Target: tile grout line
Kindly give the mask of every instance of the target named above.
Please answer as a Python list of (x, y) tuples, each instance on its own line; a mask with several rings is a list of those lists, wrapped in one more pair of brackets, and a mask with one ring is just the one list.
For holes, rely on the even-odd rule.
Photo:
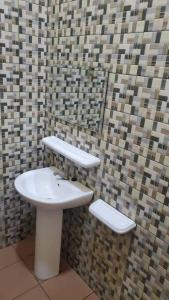
[(43, 287), (40, 281), (39, 284), (39, 285), (45, 294), (48, 298), (50, 300), (52, 300), (49, 296), (46, 291)]
[[(23, 293), (19, 294), (15, 297), (10, 300), (14, 300), (30, 291), (39, 286), (42, 290), (49, 300), (51, 300), (51, 299), (47, 293), (43, 286), (43, 284), (46, 280), (43, 281), (39, 280), (38, 280), (33, 271), (29, 270), (28, 266), (27, 268), (24, 261), (19, 255), (18, 255), (14, 246), (16, 244), (12, 244), (11, 246), (15, 251), (18, 256), (18, 260), (15, 262), (4, 267), (0, 269), (0, 271), (10, 267), (18, 263), (22, 263), (25, 267), (30, 274), (31, 272), (31, 274), (34, 278), (36, 282), (36, 286), (35, 284), (32, 288), (28, 288), (30, 289), (24, 291)], [(87, 296), (81, 299), (82, 300), (87, 300), (87, 299), (90, 295), (94, 294), (94, 291), (91, 291)], [(30, 257), (34, 255), (32, 254), (25, 256), (25, 259)], [(80, 278), (82, 279), (81, 276)]]
[[(44, 289), (42, 288), (41, 283), (36, 277), (33, 271), (29, 270), (26, 266), (24, 262), (24, 260), (19, 257), (19, 260), (15, 263), (11, 264), (13, 265), (17, 263), (18, 262), (20, 262), (24, 264), (26, 268), (32, 275), (36, 281), (37, 283), (36, 285), (28, 290), (27, 290), (24, 292), (18, 295), (14, 298), (10, 299), (13, 300), (18, 298), (16, 297), (18, 297), (25, 294), (26, 293), (31, 290), (38, 286), (41, 288), (48, 298), (50, 300), (51, 300)], [(28, 255), (24, 258), (27, 258), (33, 256), (33, 254), (29, 254), (31, 255)], [(16, 250), (14, 246), (14, 245), (15, 244), (11, 245), (14, 250)], [(3, 269), (6, 268), (5, 266)], [(1, 268), (0, 270), (1, 272)]]
[[(41, 287), (41, 280), (37, 278), (34, 272), (34, 270), (30, 270), (25, 264), (24, 260), (21, 260), (23, 264), (24, 264), (26, 268), (32, 275), (37, 282), (39, 286), (40, 285)], [(33, 254), (29, 255), (25, 258), (27, 258), (33, 256)]]
[[(43, 283), (47, 281), (48, 280), (43, 280), (45, 281), (39, 281), (39, 284), (42, 289), (49, 299), (50, 300), (52, 300), (47, 293), (43, 286)], [(90, 291), (92, 292), (88, 294), (85, 298), (79, 299), (80, 300), (84, 300), (88, 298), (88, 297), (94, 293), (94, 291)], [(74, 269), (70, 268), (76, 273), (77, 274)], [(56, 277), (55, 275), (53, 278)], [(80, 276), (79, 277), (83, 280)], [(87, 286), (89, 287), (88, 284)]]
[[(11, 264), (5, 266), (1, 268), (0, 267), (0, 272), (5, 269), (10, 267), (11, 266), (12, 266), (20, 262), (22, 263), (22, 260), (19, 259), (19, 260)], [(4, 247), (4, 249), (5, 249), (5, 248)]]
[(95, 293), (94, 292), (93, 290), (90, 294), (87, 294), (89, 295), (82, 299), (83, 300), (87, 300), (89, 296), (90, 296)]
[(38, 285), (38, 283), (37, 285), (27, 290), (13, 298), (10, 300), (14, 300), (21, 296), (34, 289), (39, 286)]

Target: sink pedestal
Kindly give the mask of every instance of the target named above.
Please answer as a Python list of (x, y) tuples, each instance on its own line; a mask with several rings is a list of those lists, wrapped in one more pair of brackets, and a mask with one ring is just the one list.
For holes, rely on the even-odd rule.
[(60, 260), (61, 240), (62, 228), (62, 224), (63, 210), (50, 210), (39, 208), (37, 208), (36, 225), (36, 233), (35, 256), (35, 275), (40, 279), (44, 280), (56, 275), (59, 273)]
[(84, 205), (90, 202), (93, 196), (93, 191), (92, 191), (78, 182), (69, 180), (64, 180), (58, 175), (60, 171), (53, 167), (48, 167), (29, 171), (18, 176), (15, 180), (15, 188), (22, 197), (37, 208), (36, 229), (35, 259), (35, 275), (40, 279), (44, 280), (56, 275), (59, 273), (60, 258), (61, 240), (62, 227), (63, 209), (67, 209)]

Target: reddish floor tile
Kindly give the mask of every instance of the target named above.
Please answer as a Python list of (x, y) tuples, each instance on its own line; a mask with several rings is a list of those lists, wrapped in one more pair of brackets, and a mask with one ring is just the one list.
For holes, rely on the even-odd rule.
[(61, 258), (60, 267), (60, 273), (63, 272), (67, 271), (71, 269), (70, 265), (64, 260)]
[(91, 295), (84, 299), (87, 300), (99, 300), (99, 299), (95, 293), (92, 293)]
[(23, 262), (26, 267), (30, 272), (34, 273), (34, 255), (29, 255), (31, 256), (26, 256), (28, 257), (23, 258)]
[(13, 248), (14, 247), (10, 246), (6, 248), (0, 250), (0, 269), (1, 269), (8, 266), (13, 264), (20, 260), (19, 257), (16, 252)]
[(37, 282), (33, 276), (27, 269), (23, 264), (22, 262), (18, 262), (8, 267), (1, 270), (0, 273), (0, 299), (6, 300), (10, 300), (19, 295), (25, 292), (33, 287), (37, 285)]
[[(22, 260), (23, 262), (23, 263), (28, 270), (36, 277), (34, 273), (34, 255), (30, 255), (32, 256), (28, 256)], [(36, 278), (38, 282), (43, 282), (45, 281), (37, 278)]]
[[(32, 256), (28, 256), (22, 260), (27, 269), (35, 276), (34, 271), (34, 255), (30, 255)], [(64, 272), (71, 269), (71, 267), (62, 259), (61, 258), (60, 269), (60, 273)], [(39, 283), (42, 283), (46, 281), (47, 280), (43, 280), (36, 278)]]
[[(36, 280), (33, 274), (34, 268), (34, 237), (31, 236), (24, 240), (19, 242), (13, 246), (5, 248), (0, 251), (0, 299), (6, 300), (10, 300), (14, 299), (19, 300), (77, 300), (87, 299), (90, 300), (98, 300), (97, 296), (93, 292), (93, 295), (91, 290), (85, 283), (71, 268), (62, 258), (61, 260), (60, 273), (58, 276), (45, 281)], [(37, 284), (39, 283), (41, 284), (42, 288)], [(20, 257), (22, 260), (21, 262)]]
[(13, 246), (20, 258), (24, 259), (26, 257), (34, 254), (35, 248), (35, 238), (34, 236), (30, 236), (28, 237), (24, 240), (20, 241)]
[[(23, 262), (24, 264), (28, 269), (30, 271), (33, 273), (34, 273), (34, 255), (29, 255), (31, 256), (28, 256), (24, 258), (23, 257)], [(64, 272), (71, 269), (71, 267), (69, 266), (67, 262), (62, 259), (61, 258), (60, 269), (60, 273), (63, 272)]]
[(83, 280), (71, 269), (62, 273), (57, 276), (42, 283), (42, 287), (44, 288), (51, 300), (81, 300), (83, 299), (92, 293), (91, 289), (87, 286)]
[(17, 300), (49, 300), (48, 296), (45, 293), (40, 286), (38, 286), (32, 289), (20, 296), (14, 299)]

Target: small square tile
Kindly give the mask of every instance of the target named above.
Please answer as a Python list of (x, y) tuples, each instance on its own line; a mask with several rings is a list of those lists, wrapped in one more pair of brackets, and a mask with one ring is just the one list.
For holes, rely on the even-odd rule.
[(92, 293), (91, 289), (87, 286), (85, 282), (71, 269), (67, 271), (62, 273), (56, 277), (53, 278), (48, 280), (43, 283), (42, 282), (42, 286), (47, 293), (51, 300), (59, 300), (57, 299), (66, 300), (81, 300), (83, 299)]
[(15, 299), (17, 300), (49, 300), (49, 299), (45, 293), (42, 289), (42, 288), (38, 286), (34, 288), (20, 296)]
[(26, 268), (21, 262), (17, 262), (17, 263), (6, 268), (1, 270), (0, 273), (0, 293), (1, 299), (6, 300), (10, 300), (32, 288), (38, 284), (34, 277)]

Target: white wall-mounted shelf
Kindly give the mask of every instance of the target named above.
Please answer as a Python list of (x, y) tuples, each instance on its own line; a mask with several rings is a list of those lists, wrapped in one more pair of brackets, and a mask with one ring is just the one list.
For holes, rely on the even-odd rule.
[(119, 234), (124, 234), (130, 231), (136, 227), (136, 223), (132, 220), (127, 217), (114, 208), (112, 207), (101, 199), (99, 199), (93, 203), (89, 206), (89, 210), (91, 214), (92, 214), (103, 223), (113, 231)]
[(100, 163), (100, 159), (76, 147), (54, 136), (48, 136), (50, 137), (43, 138), (42, 141), (43, 144), (54, 152), (60, 154), (73, 162), (78, 166), (85, 168), (90, 168), (98, 166)]

